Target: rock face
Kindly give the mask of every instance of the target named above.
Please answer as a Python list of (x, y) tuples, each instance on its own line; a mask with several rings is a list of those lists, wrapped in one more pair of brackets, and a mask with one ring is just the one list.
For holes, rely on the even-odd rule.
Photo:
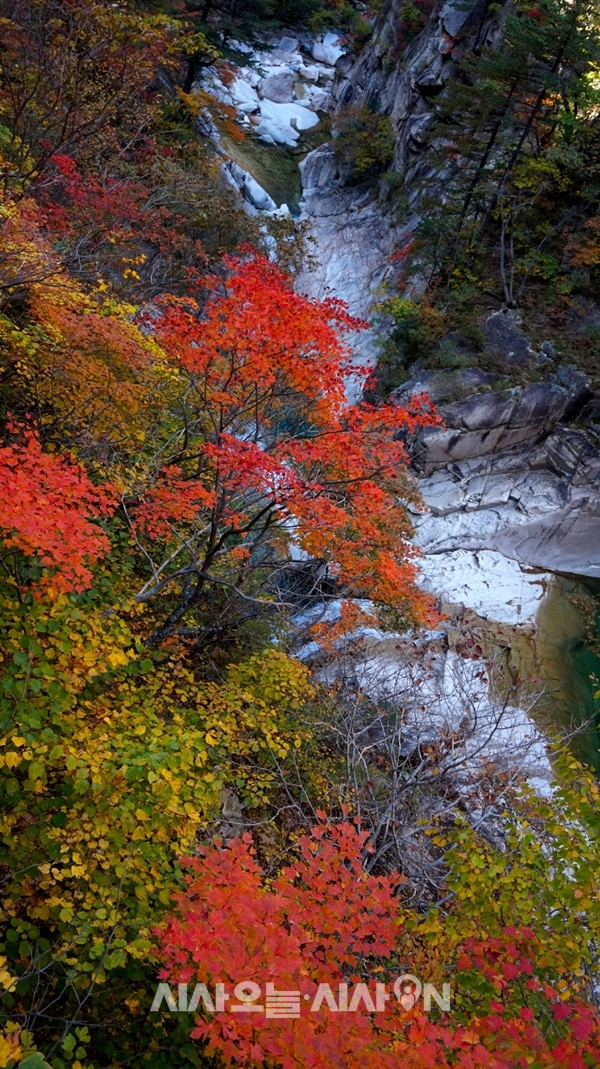
[[(389, 271), (389, 258), (393, 250), (395, 236), (371, 191), (362, 189), (346, 190), (341, 186), (335, 160), (330, 145), (323, 145), (309, 154), (301, 166), (304, 192), (302, 204), (303, 219), (308, 221), (318, 263), (304, 267), (298, 276), (297, 289), (308, 296), (319, 298), (328, 295), (339, 297), (346, 301), (352, 314), (366, 319)], [(355, 363), (360, 366), (373, 366), (379, 345), (373, 330), (364, 330), (353, 339)], [(358, 378), (349, 388), (349, 395), (354, 398), (362, 391)]]
[[(467, 585), (461, 576), (469, 560), (455, 556), (465, 551), (495, 551), (521, 565), (600, 578), (600, 452), (583, 431), (570, 429), (563, 424), (586, 408), (590, 397), (589, 379), (575, 368), (561, 365), (546, 381), (512, 389), (489, 389), (490, 374), (475, 368), (452, 372), (427, 372), (410, 380), (395, 391), (392, 398), (402, 405), (419, 393), (428, 392), (446, 423), (446, 428), (426, 428), (413, 445), (413, 462), (429, 513), (416, 518), (419, 543), (426, 554), (425, 573), (431, 553), (449, 555), (457, 576), (455, 586)], [(440, 573), (440, 561), (431, 564), (432, 575), (450, 573), (450, 564)], [(477, 565), (471, 557), (471, 580), (477, 585)]]
[(417, 470), (427, 473), (451, 461), (479, 456), (543, 436), (560, 420), (574, 417), (592, 395), (589, 378), (574, 367), (562, 365), (543, 382), (531, 383), (525, 387), (502, 388), (502, 377), (478, 368), (468, 368), (450, 372), (424, 371), (400, 386), (391, 395), (391, 400), (403, 405), (419, 394), (427, 394), (436, 405), (446, 428), (426, 428), (414, 444), (413, 462)]
[(444, 31), (452, 38), (459, 38), (485, 14), (486, 5), (485, 0), (452, 0), (444, 5), (441, 12), (441, 21)]
[[(480, 457), (527, 442), (540, 440), (573, 408), (578, 394), (585, 397), (584, 387), (570, 389), (552, 376), (548, 382), (532, 383), (527, 386), (479, 393), (447, 405), (439, 405), (439, 411), (446, 424), (446, 428), (424, 428), (415, 443), (413, 462), (418, 471), (428, 473), (449, 463)], [(397, 391), (395, 395), (400, 401), (403, 395)]]
[(530, 347), (528, 338), (519, 328), (519, 321), (514, 312), (508, 311), (500, 311), (488, 316), (484, 326), (484, 350), (485, 354), (499, 359), (508, 365), (517, 366), (527, 365), (535, 354)]
[[(427, 27), (390, 67), (402, 14), (401, 0), (392, 0), (383, 19), (378, 24), (372, 39), (356, 58), (340, 54), (335, 58), (336, 77), (332, 87), (330, 111), (349, 104), (374, 104), (391, 118), (397, 136), (392, 170), (404, 173), (404, 188), (411, 209), (405, 221), (398, 224), (372, 190), (343, 185), (329, 146), (321, 146), (307, 157), (303, 171), (303, 220), (308, 225), (313, 250), (320, 264), (300, 273), (298, 289), (314, 297), (330, 293), (346, 301), (352, 314), (366, 318), (381, 295), (380, 287), (394, 272), (389, 258), (394, 249), (408, 242), (417, 224), (418, 178), (427, 171), (426, 134), (432, 117), (431, 98), (457, 70), (453, 54), (459, 54), (463, 43), (476, 39), (490, 43), (499, 38), (499, 15), (485, 19), (485, 0), (455, 0), (446, 4), (440, 14), (432, 16)], [(357, 363), (374, 366), (378, 352), (377, 338), (368, 331), (357, 340)], [(325, 62), (322, 47), (329, 44), (327, 36), (320, 46), (313, 45), (312, 54)], [(415, 278), (411, 284), (413, 294), (424, 288), (426, 280)]]
[(450, 462), (420, 480), (420, 488), (430, 513), (415, 517), (418, 542), (426, 555), (454, 555), (458, 552), (487, 550), (497, 552), (525, 566), (600, 579), (600, 454), (583, 432), (557, 427), (542, 443), (521, 445), (456, 462)]

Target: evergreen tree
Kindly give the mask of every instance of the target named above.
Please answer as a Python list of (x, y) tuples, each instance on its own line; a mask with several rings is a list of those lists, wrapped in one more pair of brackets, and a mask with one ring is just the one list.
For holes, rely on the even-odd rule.
[(439, 105), (430, 140), (437, 166), (434, 182), (438, 184), (440, 166), (444, 177), (443, 197), (438, 190), (425, 190), (424, 203), (427, 218), (422, 229), (422, 246), (427, 249), (433, 273), (455, 280), (481, 273), (481, 261), (494, 241), (504, 301), (511, 307), (546, 249), (549, 240), (565, 226), (595, 208), (600, 197), (600, 177), (597, 153), (599, 93), (592, 74), (600, 59), (600, 13), (594, 0), (541, 0), (536, 7), (519, 6), (507, 16), (503, 48), (468, 55), (462, 65), (462, 78), (453, 83)]

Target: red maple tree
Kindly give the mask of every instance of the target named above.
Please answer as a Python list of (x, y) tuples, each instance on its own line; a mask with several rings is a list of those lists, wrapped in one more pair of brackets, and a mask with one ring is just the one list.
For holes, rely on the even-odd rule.
[(4, 546), (11, 550), (17, 550), (26, 558), (34, 558), (44, 570), (39, 586), (58, 592), (81, 591), (90, 585), (92, 577), (90, 566), (107, 553), (110, 547), (107, 535), (92, 521), (110, 513), (116, 504), (114, 490), (108, 485), (95, 486), (82, 466), (68, 456), (44, 453), (38, 435), (32, 426), (12, 426), (8, 428), (21, 433), (19, 441), (0, 447), (0, 525)]
[[(367, 835), (348, 822), (338, 825), (318, 825), (298, 843), (297, 859), (269, 884), (264, 880), (247, 835), (224, 848), (220, 843), (181, 861), (188, 871), (186, 891), (175, 896), (177, 910), (157, 932), (163, 967), (160, 978), (193, 986), (197, 981), (213, 992), (217, 983), (223, 984), (223, 1005), (198, 1011), (192, 1035), (231, 1064), (250, 1067), (265, 1062), (287, 1069), (396, 1069), (399, 1065), (420, 1069), (524, 1069), (533, 1064), (543, 1069), (582, 1069), (597, 1064), (600, 1056), (600, 1023), (593, 1007), (578, 999), (563, 1002), (555, 990), (536, 978), (536, 957), (544, 954), (532, 930), (506, 927), (499, 939), (471, 939), (458, 957), (456, 979), (468, 972), (484, 979), (493, 997), (482, 996), (478, 1007), (468, 996), (456, 1012), (430, 1015), (417, 1003), (405, 1005), (391, 993), (394, 981), (382, 984), (395, 960), (403, 919), (395, 893), (400, 877), (367, 875), (359, 858), (368, 845)], [(233, 1004), (262, 1003), (271, 983), (274, 990), (300, 993), (299, 1016), (269, 1018), (261, 1012), (235, 1012)], [(511, 984), (528, 992), (537, 1011), (524, 1004), (518, 1008), (503, 996)], [(329, 984), (332, 999), (315, 1000), (320, 983)], [(340, 984), (349, 1010), (342, 1013)], [(560, 1029), (547, 1028), (549, 1020), (561, 1024)]]
[(161, 637), (174, 631), (189, 611), (214, 598), (218, 587), (240, 602), (251, 597), (254, 605), (286, 601), (281, 580), (300, 568), (290, 556), (290, 545), (317, 563), (342, 597), (361, 596), (411, 621), (424, 621), (431, 609), (430, 600), (415, 586), (416, 572), (407, 503), (419, 501), (415, 483), (407, 474), (406, 434), (438, 420), (429, 402), (419, 397), (410, 408), (348, 404), (345, 390), (351, 354), (344, 337), (363, 326), (338, 300), (311, 301), (294, 292), (289, 277), (263, 257), (229, 260), (226, 283), (216, 283), (213, 295), (202, 310), (192, 301), (172, 298), (142, 317), (145, 328), (153, 330), (181, 379), (169, 441), (155, 452), (161, 463), (146, 469), (146, 479), (128, 506), (135, 534), (154, 570), (140, 597), (169, 594), (176, 600)]

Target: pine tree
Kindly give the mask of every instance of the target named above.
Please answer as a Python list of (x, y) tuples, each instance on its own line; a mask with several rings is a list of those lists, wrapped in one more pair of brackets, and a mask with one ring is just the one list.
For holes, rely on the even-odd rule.
[(469, 54), (462, 63), (462, 79), (455, 81), (439, 104), (430, 139), (437, 172), (432, 182), (439, 183), (439, 167), (444, 177), (443, 197), (438, 190), (424, 189), (425, 224), (422, 229), (422, 245), (426, 246), (434, 274), (439, 272), (447, 281), (474, 270), (495, 239), (504, 301), (511, 307), (552, 235), (578, 216), (594, 209), (600, 197), (600, 179), (594, 146), (598, 136), (598, 91), (594, 86), (592, 73), (600, 59), (600, 13), (594, 0), (541, 0), (535, 7), (520, 5), (507, 17), (502, 48)]

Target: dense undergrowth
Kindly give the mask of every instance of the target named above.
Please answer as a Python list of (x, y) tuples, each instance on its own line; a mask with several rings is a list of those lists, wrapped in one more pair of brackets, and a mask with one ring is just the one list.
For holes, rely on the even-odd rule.
[[(295, 295), (283, 266), (299, 254), (291, 227), (268, 232), (245, 214), (221, 177), (215, 149), (198, 134), (197, 116), (210, 107), (213, 121), (238, 137), (233, 117), (189, 85), (202, 65), (216, 63), (232, 32), (246, 32), (233, 4), (121, 6), (99, 0), (6, 0), (0, 22), (0, 356), (1, 362), (0, 557), (0, 875), (2, 899), (0, 1067), (71, 1069), (129, 1066), (247, 1065), (582, 1066), (597, 1064), (600, 1030), (592, 1002), (600, 926), (598, 899), (600, 804), (595, 781), (564, 754), (556, 758), (570, 784), (549, 801), (506, 793), (504, 848), (494, 848), (455, 816), (426, 828), (438, 875), (419, 887), (385, 852), (390, 823), (372, 827), (360, 808), (391, 769), (382, 755), (349, 783), (346, 757), (329, 732), (347, 697), (317, 687), (304, 666), (284, 652), (290, 612), (327, 599), (343, 599), (340, 632), (358, 623), (355, 595), (372, 600), (381, 625), (403, 628), (435, 619), (434, 605), (417, 588), (407, 503), (417, 498), (406, 472), (405, 434), (438, 417), (425, 402), (410, 412), (393, 406), (348, 408), (344, 397), (345, 329), (360, 327), (336, 301), (311, 302)], [(150, 1012), (160, 971), (171, 981), (208, 983), (359, 984), (407, 971), (454, 988), (452, 1012), (430, 1014), (392, 1002), (389, 1013), (316, 1014), (284, 1024), (229, 1014)], [(431, 746), (408, 802), (432, 796), (444, 749)], [(338, 19), (336, 3), (286, 5), (283, 18)], [(273, 23), (273, 5), (255, 5), (252, 32)], [(337, 634), (332, 626), (316, 637), (327, 646)], [(408, 761), (401, 771), (408, 786), (416, 774)], [(226, 849), (212, 838), (220, 831), (232, 840)], [(276, 240), (280, 267), (267, 258)]]

